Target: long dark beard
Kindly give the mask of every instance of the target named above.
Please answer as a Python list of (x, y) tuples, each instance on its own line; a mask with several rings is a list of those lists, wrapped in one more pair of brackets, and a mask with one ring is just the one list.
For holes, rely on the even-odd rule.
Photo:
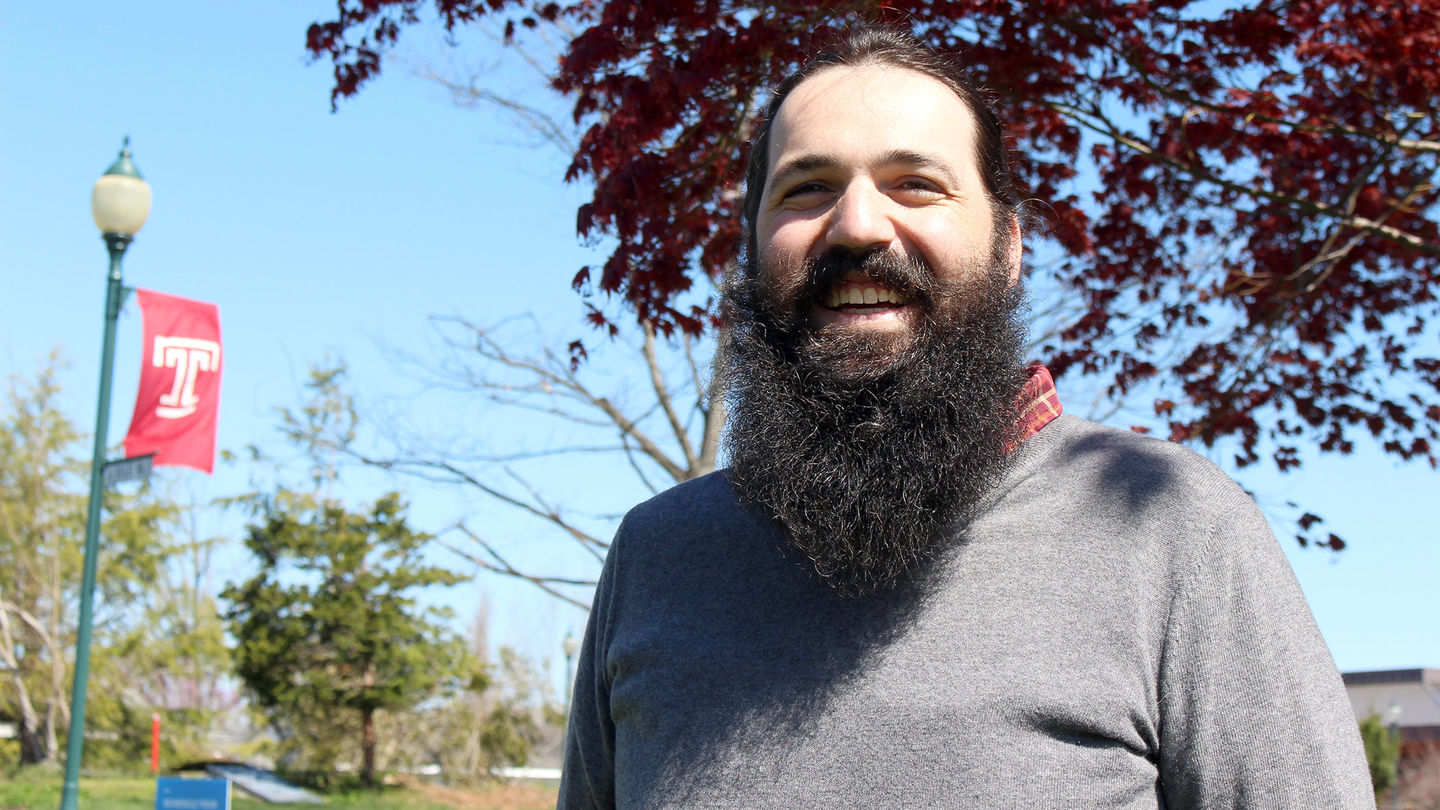
[[(741, 497), (774, 515), (794, 551), (811, 562), (816, 573), (839, 593), (857, 597), (892, 585), (914, 570), (969, 519), (977, 504), (1003, 473), (1018, 428), (1019, 394), (1026, 380), (1021, 355), (1024, 345), (1023, 294), (996, 262), (958, 274), (966, 281), (952, 285), (937, 281), (928, 269), (889, 255), (858, 257), (828, 255), (806, 266), (807, 283), (787, 294), (753, 280), (775, 275), (751, 271), (726, 293), (732, 321), (726, 340), (731, 421), (726, 439), (731, 479)], [(810, 325), (810, 304), (833, 280), (856, 266), (894, 289), (899, 287), (920, 310), (920, 319), (907, 335), (867, 335)]]

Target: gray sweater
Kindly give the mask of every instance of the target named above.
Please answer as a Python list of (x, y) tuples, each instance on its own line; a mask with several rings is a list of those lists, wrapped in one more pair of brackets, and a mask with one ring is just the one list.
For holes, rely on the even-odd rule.
[(783, 550), (784, 541), (768, 518), (738, 503), (723, 472), (680, 485), (635, 508), (625, 519), (607, 558), (590, 616), (578, 670), (559, 807), (590, 807), (1349, 808), (1375, 805), (1356, 723), (1336, 670), (1283, 554), (1254, 502), (1213, 465), (1181, 447), (1062, 416), (1024, 444), (981, 516), (949, 544), (917, 583), (858, 600), (838, 597)]

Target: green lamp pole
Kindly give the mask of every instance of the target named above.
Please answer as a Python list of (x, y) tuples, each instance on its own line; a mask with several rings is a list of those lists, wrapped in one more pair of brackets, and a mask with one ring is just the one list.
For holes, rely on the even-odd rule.
[(71, 709), (61, 810), (78, 810), (78, 783), (83, 751), (84, 722), (90, 653), (94, 590), (96, 585), (100, 519), (103, 496), (103, 473), (106, 451), (116, 324), (123, 299), (122, 258), (134, 235), (144, 224), (150, 209), (151, 193), (132, 161), (127, 136), (118, 157), (96, 183), (92, 195), (92, 214), (108, 249), (109, 261), (99, 390), (87, 519)]
[(573, 665), (573, 660), (580, 648), (581, 642), (569, 631), (562, 641), (562, 650), (564, 654), (566, 663), (566, 670), (564, 704), (566, 716), (568, 722), (572, 699), (574, 670)]

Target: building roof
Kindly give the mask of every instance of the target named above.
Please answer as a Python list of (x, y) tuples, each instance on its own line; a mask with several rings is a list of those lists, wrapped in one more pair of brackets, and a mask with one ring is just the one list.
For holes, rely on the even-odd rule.
[(1440, 687), (1440, 669), (1432, 668), (1414, 668), (1343, 673), (1342, 677), (1346, 687), (1370, 685), (1416, 683), (1428, 686)]
[(1386, 724), (1399, 729), (1406, 744), (1419, 743), (1433, 744), (1440, 741), (1440, 668), (1417, 668), (1343, 673), (1344, 684), (1357, 720), (1372, 715), (1379, 715)]

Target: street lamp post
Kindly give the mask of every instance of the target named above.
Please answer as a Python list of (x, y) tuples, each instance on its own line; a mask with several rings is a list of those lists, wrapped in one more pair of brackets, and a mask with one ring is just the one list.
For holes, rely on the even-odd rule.
[(78, 782), (83, 751), (84, 719), (89, 666), (94, 590), (96, 582), (101, 507), (103, 499), (103, 469), (105, 462), (116, 324), (123, 299), (122, 258), (134, 235), (144, 224), (150, 210), (151, 192), (132, 161), (126, 136), (118, 157), (95, 184), (92, 194), (92, 215), (109, 252), (104, 331), (94, 445), (90, 483), (70, 719), (61, 810), (78, 810)]
[(562, 643), (562, 648), (566, 661), (566, 673), (565, 704), (567, 719), (571, 705), (573, 688), (573, 659), (580, 647), (580, 641), (574, 637), (573, 632), (568, 632)]
[[(1399, 723), (1402, 712), (1402, 708), (1397, 699), (1392, 701), (1386, 713), (1391, 739), (1397, 746), (1396, 758), (1397, 772), (1396, 776), (1398, 781), (1398, 766), (1400, 758), (1400, 752), (1403, 748)], [(1393, 783), (1390, 788), (1391, 808), (1400, 808), (1398, 785)]]

